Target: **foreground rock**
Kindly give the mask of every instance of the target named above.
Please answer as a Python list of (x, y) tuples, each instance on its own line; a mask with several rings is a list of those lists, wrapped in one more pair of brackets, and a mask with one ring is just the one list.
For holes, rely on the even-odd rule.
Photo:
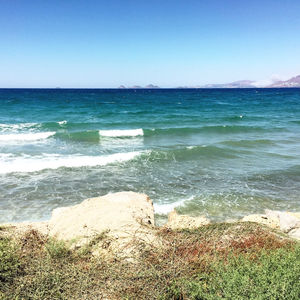
[(127, 256), (134, 255), (133, 244), (135, 248), (143, 243), (149, 245), (157, 242), (154, 225), (154, 211), (152, 202), (147, 195), (130, 192), (121, 192), (100, 197), (88, 199), (77, 205), (55, 209), (49, 222), (23, 223), (13, 224), (17, 232), (22, 233), (29, 229), (35, 229), (45, 234), (70, 242), (72, 247), (80, 247), (91, 244), (97, 246), (93, 248), (94, 254), (115, 255)]
[[(120, 254), (122, 257), (130, 255), (133, 251), (132, 246), (143, 242), (150, 244), (155, 242), (154, 225), (154, 211), (152, 202), (147, 195), (130, 192), (121, 192), (100, 197), (88, 199), (77, 205), (63, 208), (59, 208), (53, 211), (52, 217), (49, 222), (50, 235), (65, 240), (76, 240), (75, 246), (80, 246), (87, 244), (101, 235), (105, 234), (105, 240), (102, 247), (96, 247), (95, 254)], [(133, 243), (137, 241), (140, 243)]]
[(193, 217), (186, 215), (179, 215), (174, 209), (168, 216), (168, 222), (164, 226), (173, 229), (181, 229), (186, 228), (191, 229), (199, 227), (206, 225), (208, 225), (210, 222), (207, 218), (203, 216), (197, 217)]
[(292, 237), (300, 240), (300, 213), (285, 212), (266, 210), (264, 214), (257, 214), (246, 216), (242, 219), (242, 222), (253, 222), (262, 224), (267, 226), (273, 229), (278, 229)]
[(55, 209), (49, 222), (50, 228), (50, 234), (56, 236), (60, 239), (68, 240), (80, 237), (84, 237), (91, 236), (94, 232), (99, 233), (107, 231), (116, 238), (130, 234), (138, 233), (141, 229), (143, 232), (145, 227), (154, 226), (154, 211), (152, 202), (148, 196), (144, 194), (139, 194), (131, 192), (121, 192), (100, 197), (88, 199), (79, 204), (74, 206)]

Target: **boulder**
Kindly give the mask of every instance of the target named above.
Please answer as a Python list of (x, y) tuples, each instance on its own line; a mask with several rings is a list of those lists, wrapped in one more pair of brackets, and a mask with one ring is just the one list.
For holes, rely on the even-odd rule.
[(76, 246), (81, 246), (90, 242), (96, 237), (104, 233), (111, 242), (105, 244), (106, 252), (121, 253), (124, 255), (129, 254), (132, 250), (130, 245), (137, 244), (131, 242), (135, 240), (152, 243), (155, 239), (154, 230), (154, 211), (152, 202), (147, 195), (130, 192), (119, 192), (121, 193), (109, 194), (104, 196), (84, 200), (82, 203), (69, 207), (55, 209), (49, 222), (49, 234), (59, 239), (70, 241), (75, 241)]
[(168, 216), (168, 222), (164, 226), (173, 229), (182, 229), (186, 228), (191, 229), (203, 226), (209, 224), (210, 222), (206, 217), (202, 216), (197, 217), (193, 217), (186, 215), (179, 215), (174, 209)]
[(299, 214), (295, 213), (292, 213), (276, 211), (266, 210), (266, 216), (276, 218), (279, 222), (279, 226), (280, 230), (286, 233), (288, 233), (292, 230), (300, 227), (300, 219), (296, 216)]
[(86, 199), (82, 203), (73, 206), (55, 209), (49, 222), (50, 230), (50, 235), (54, 235), (60, 239), (66, 240), (70, 240), (75, 238), (89, 236), (92, 232), (96, 233), (100, 233), (104, 231), (109, 231), (111, 235), (117, 236), (131, 234), (140, 230), (146, 226), (154, 226), (154, 211), (152, 202), (148, 196), (144, 194), (140, 194), (132, 192), (121, 192), (119, 193), (111, 194), (101, 197)]
[(117, 256), (124, 258), (133, 258), (139, 247), (151, 247), (159, 244), (159, 240), (156, 234), (156, 229), (154, 225), (154, 210), (152, 202), (147, 195), (130, 192), (120, 192), (99, 197), (87, 199), (81, 203), (70, 207), (61, 207), (53, 210), (51, 219), (46, 222), (25, 222), (21, 223), (7, 224), (9, 227), (13, 227), (14, 231), (19, 234), (23, 234), (29, 230), (36, 230), (42, 233), (66, 241), (73, 248), (78, 248), (88, 246), (95, 255), (103, 255), (114, 258)]
[(243, 217), (241, 221), (244, 222), (252, 222), (262, 224), (274, 229), (279, 229), (279, 221), (277, 218), (277, 217), (263, 215), (257, 214), (252, 214), (254, 215), (250, 215)]
[(278, 211), (266, 210), (264, 214), (257, 214), (246, 216), (242, 219), (242, 223), (248, 221), (263, 224), (269, 227), (274, 229), (278, 229), (288, 234), (294, 238), (300, 239), (300, 213), (284, 212)]

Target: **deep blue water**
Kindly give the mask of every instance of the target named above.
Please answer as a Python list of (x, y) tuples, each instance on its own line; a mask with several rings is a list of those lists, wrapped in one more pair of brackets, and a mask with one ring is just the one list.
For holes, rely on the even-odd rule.
[(300, 210), (300, 89), (215, 89), (163, 90), (35, 89), (0, 89), (0, 222), (48, 219), (53, 208), (78, 203), (84, 199), (112, 192), (130, 190), (147, 194), (152, 198), (157, 214), (165, 214), (177, 206), (180, 212), (195, 215), (205, 214), (215, 220), (239, 217), (250, 213), (263, 212), (265, 208), (283, 210)]

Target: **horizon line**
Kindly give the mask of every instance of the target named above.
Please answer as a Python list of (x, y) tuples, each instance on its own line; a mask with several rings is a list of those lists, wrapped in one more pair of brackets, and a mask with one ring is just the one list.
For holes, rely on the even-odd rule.
[(250, 87), (182, 87), (178, 86), (180, 87), (162, 87), (152, 88), (142, 87), (136, 88), (126, 87), (122, 88), (118, 87), (0, 87), (0, 90), (9, 89), (47, 89), (56, 90), (77, 89), (96, 89), (109, 90), (107, 89), (113, 90), (111, 89), (118, 90), (156, 90), (185, 89), (187, 90), (192, 89), (203, 89), (207, 90), (212, 89), (220, 90), (224, 89), (228, 90), (233, 89), (243, 89), (241, 90), (250, 89), (299, 89), (300, 87), (300, 86), (290, 87), (254, 87), (256, 86)]

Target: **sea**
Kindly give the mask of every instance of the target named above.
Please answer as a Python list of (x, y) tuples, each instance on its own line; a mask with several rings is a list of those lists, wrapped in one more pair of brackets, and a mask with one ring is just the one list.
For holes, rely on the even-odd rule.
[(167, 214), (175, 208), (181, 213), (193, 216), (204, 215), (215, 221), (240, 218), (246, 214), (263, 213), (265, 209), (287, 211), (300, 211), (300, 88), (282, 89), (0, 89), (0, 222), (36, 221), (49, 219), (54, 208), (77, 204), (87, 198), (123, 191), (146, 193), (153, 201), (157, 222), (161, 225), (166, 219)]

